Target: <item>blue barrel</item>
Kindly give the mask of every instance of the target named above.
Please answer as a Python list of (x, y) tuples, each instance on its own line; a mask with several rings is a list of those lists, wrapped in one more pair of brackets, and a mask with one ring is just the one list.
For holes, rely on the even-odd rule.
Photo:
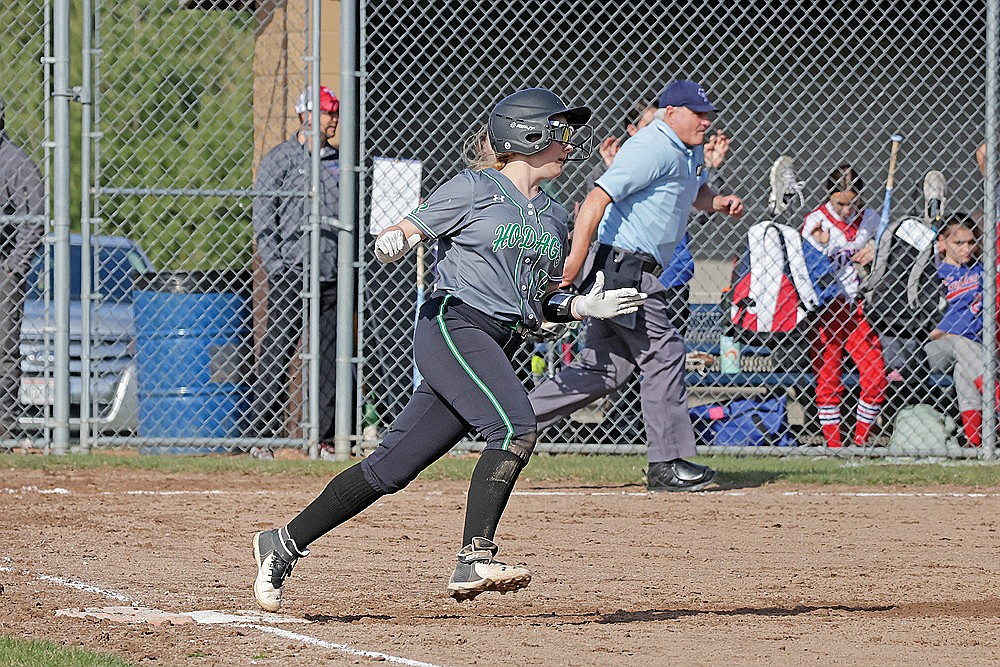
[[(140, 437), (202, 438), (239, 437), (247, 407), (252, 356), (248, 273), (232, 271), (204, 271), (200, 272), (169, 272), (138, 274), (134, 281), (134, 301), (138, 398), (138, 433)], [(200, 448), (196, 451), (226, 451), (222, 448)]]

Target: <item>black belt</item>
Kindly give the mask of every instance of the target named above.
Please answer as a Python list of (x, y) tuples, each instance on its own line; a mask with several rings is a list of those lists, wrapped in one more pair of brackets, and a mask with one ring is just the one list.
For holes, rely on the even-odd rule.
[(614, 254), (613, 256), (616, 261), (625, 255), (633, 256), (640, 260), (642, 271), (659, 276), (663, 269), (662, 265), (657, 261), (655, 257), (645, 252), (628, 250), (614, 246), (608, 246)]
[[(460, 311), (464, 310), (478, 318), (491, 323), (499, 330), (505, 328), (511, 330), (522, 338), (526, 337), (533, 329), (525, 323), (523, 319), (512, 321), (501, 319), (497, 317), (467, 304), (456, 297), (449, 295), (449, 307)], [(434, 292), (430, 298), (436, 298), (441, 296), (445, 293), (438, 292)]]

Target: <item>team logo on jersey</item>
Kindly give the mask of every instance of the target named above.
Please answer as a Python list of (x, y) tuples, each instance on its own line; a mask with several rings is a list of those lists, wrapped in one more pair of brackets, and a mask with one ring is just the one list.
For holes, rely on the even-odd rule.
[(532, 249), (540, 255), (546, 256), (552, 261), (557, 261), (562, 254), (562, 245), (558, 237), (548, 232), (528, 226), (524, 226), (518, 223), (510, 223), (497, 226), (495, 234), (495, 239), (492, 244), (493, 251), (498, 253), (501, 249), (518, 247), (522, 249)]

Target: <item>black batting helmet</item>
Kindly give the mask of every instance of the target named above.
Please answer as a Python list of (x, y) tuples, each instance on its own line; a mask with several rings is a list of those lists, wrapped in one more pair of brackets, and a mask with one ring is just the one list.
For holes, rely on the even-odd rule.
[[(515, 152), (528, 156), (542, 151), (554, 140), (571, 144), (577, 149), (582, 149), (583, 155), (574, 155), (574, 159), (586, 159), (590, 153), (590, 140), (594, 132), (587, 123), (593, 114), (587, 106), (569, 107), (554, 93), (544, 88), (529, 88), (507, 96), (498, 102), (489, 116), (488, 129), (491, 145), (497, 153)], [(554, 121), (553, 116), (562, 115), (566, 119), (564, 123)]]

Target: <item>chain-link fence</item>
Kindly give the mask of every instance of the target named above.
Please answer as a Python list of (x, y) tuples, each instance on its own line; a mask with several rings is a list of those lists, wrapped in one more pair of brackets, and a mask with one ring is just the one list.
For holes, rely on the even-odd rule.
[[(987, 21), (984, 4), (889, 2), (851, 8), (817, 1), (722, 6), (707, 2), (595, 5), (591, 3), (461, 2), (430, 6), (386, 0), (366, 2), (363, 100), (368, 118), (362, 145), (373, 221), (409, 195), (381, 184), (386, 158), (419, 160), (423, 196), (461, 169), (462, 140), (484, 124), (494, 101), (520, 88), (543, 85), (572, 102), (592, 106), (597, 138), (628, 136), (628, 126), (672, 79), (688, 78), (702, 83), (720, 110), (709, 133), (722, 132), (732, 141), (717, 174), (723, 192), (741, 196), (748, 210), (740, 221), (717, 214), (690, 222), (688, 248), (695, 262), (686, 305), (677, 310), (686, 334), (689, 404), (718, 408), (696, 412), (702, 451), (732, 451), (732, 445), (764, 445), (739, 451), (785, 452), (783, 445), (838, 445), (865, 444), (864, 453), (979, 456), (983, 399), (978, 384), (994, 342), (980, 340), (982, 285), (978, 280), (977, 255), (960, 260), (954, 276), (941, 268), (936, 237), (951, 222), (983, 238), (983, 181), (974, 156), (984, 136)], [(412, 257), (399, 265), (379, 266), (368, 255), (360, 358), (366, 422), (384, 426), (408, 399), (414, 379), (410, 341), (415, 303), (434, 281), (430, 265)], [(638, 372), (627, 383), (541, 434), (542, 447), (554, 451), (628, 452), (645, 450)], [(587, 344), (581, 331), (570, 331), (558, 340), (528, 346), (517, 361), (527, 386), (551, 378)], [(583, 201), (596, 157), (548, 185), (568, 209)], [(900, 135), (888, 228), (880, 222), (893, 135)], [(774, 319), (792, 307), (792, 297), (803, 302), (793, 331)], [(829, 193), (857, 194), (852, 207), (834, 209)], [(830, 186), (835, 169), (850, 164), (846, 185)], [(787, 195), (777, 207), (767, 205), (775, 183)], [(812, 260), (826, 269), (811, 267), (808, 286), (796, 282)], [(813, 301), (804, 295), (817, 286), (834, 288)], [(877, 234), (882, 264), (871, 261)], [(954, 292), (970, 289), (978, 295), (964, 301)]]
[(36, 429), (44, 426), (52, 383), (52, 317), (49, 291), (29, 288), (25, 295), (25, 278), (45, 275), (52, 265), (49, 256), (35, 255), (35, 249), (49, 228), (47, 187), (49, 166), (49, 94), (51, 87), (51, 33), (49, 4), (40, 0), (36, 2), (13, 3), (0, 8), (4, 36), (0, 43), (0, 118), (0, 221), (2, 225), (2, 246), (3, 276), (0, 281), (0, 438), (7, 447), (21, 441), (25, 434), (44, 441)]
[[(309, 192), (312, 186), (311, 132), (299, 122), (309, 118), (314, 95), (301, 98), (312, 47), (306, 38), (308, 13), (318, 11), (318, 3), (94, 2), (93, 172), (90, 228), (93, 246), (126, 238), (132, 254), (120, 277), (133, 283), (117, 303), (101, 284), (90, 295), (99, 308), (128, 310), (132, 320), (123, 330), (103, 332), (110, 338), (134, 336), (134, 346), (113, 361), (115, 381), (86, 401), (98, 443), (125, 442), (153, 452), (194, 445), (209, 451), (224, 451), (236, 443), (264, 454), (281, 445), (302, 446), (312, 419), (304, 398), (313, 344), (306, 334), (310, 308), (325, 304), (310, 282), (309, 242), (312, 220)], [(321, 193), (324, 217), (336, 206), (337, 171), (324, 135)], [(95, 340), (90, 346), (90, 375), (102, 376), (107, 361)]]
[[(299, 133), (305, 102), (319, 105), (320, 134), (329, 131), (336, 111), (318, 90), (299, 101), (317, 55), (311, 37), (318, 11), (339, 11), (339, 3), (217, 0), (89, 1), (72, 18), (74, 105), (71, 215), (69, 353), (70, 427), (85, 446), (137, 446), (145, 452), (265, 449), (352, 438), (366, 451), (376, 444), (419, 380), (412, 361), (411, 337), (417, 304), (434, 289), (434, 248), (422, 246), (401, 263), (382, 267), (371, 256), (372, 231), (393, 222), (462, 167), (461, 148), (499, 98), (525, 86), (543, 86), (592, 109), (596, 138), (626, 137), (644, 109), (672, 79), (694, 78), (721, 108), (709, 133), (724, 132), (732, 144), (705, 163), (718, 189), (741, 196), (748, 211), (739, 221), (719, 215), (692, 217), (678, 292), (677, 322), (686, 332), (688, 393), (703, 451), (822, 452), (839, 437), (846, 451), (979, 457), (977, 424), (993, 384), (983, 374), (996, 343), (977, 334), (983, 307), (990, 308), (992, 268), (981, 286), (976, 266), (996, 235), (984, 221), (984, 182), (974, 157), (986, 130), (987, 12), (983, 4), (886, 2), (852, 9), (812, 0), (722, 7), (715, 3), (596, 5), (592, 3), (454, 2), (432, 5), (383, 0), (360, 3), (359, 65), (344, 68), (360, 84), (359, 109), (344, 109), (360, 139), (360, 174), (356, 323), (339, 334), (356, 340), (354, 388), (333, 394), (337, 295), (338, 177), (355, 172), (328, 146), (312, 157), (313, 132)], [(0, 80), (8, 140), (23, 147), (49, 180), (49, 8), (39, 0), (6, 8)], [(51, 235), (26, 272), (25, 319), (7, 397), (6, 443), (25, 435), (47, 441), (53, 421), (55, 240)], [(646, 450), (639, 372), (623, 385), (541, 434), (541, 450), (626, 453)], [(527, 388), (550, 380), (586, 346), (585, 328), (570, 328), (555, 339), (528, 343), (515, 361)], [(545, 187), (570, 210), (586, 196), (602, 158), (596, 154)], [(881, 209), (894, 135), (900, 134), (889, 223), (883, 226)], [(968, 248), (967, 231), (979, 240), (970, 258), (937, 239), (950, 221), (956, 247)], [(336, 400), (349, 402), (354, 419), (338, 435), (333, 414)], [(835, 188), (827, 183), (841, 164), (853, 167)], [(48, 209), (38, 218), (3, 218), (5, 223), (48, 221)], [(340, 47), (327, 41), (324, 59)]]
[[(328, 310), (333, 272), (308, 251), (311, 238), (327, 239), (336, 213), (338, 167), (335, 148), (307, 127), (316, 93), (300, 97), (319, 53), (307, 37), (316, 32), (319, 2), (204, 2), (197, 0), (110, 3), (85, 1), (70, 18), (72, 76), (74, 87), (71, 215), (74, 233), (68, 238), (69, 314), (69, 428), (83, 446), (139, 445), (142, 451), (221, 451), (258, 446), (263, 455), (280, 446), (303, 447), (312, 427), (323, 437), (332, 431), (332, 405), (312, 409), (307, 395), (317, 392), (332, 404), (332, 388), (318, 380), (316, 336), (307, 335), (312, 309)], [(24, 370), (19, 387), (4, 388), (4, 434), (9, 444), (22, 435), (46, 444), (52, 436), (58, 370), (52, 295), (59, 278), (59, 238), (49, 235), (44, 244), (29, 244), (28, 266), (15, 281), (27, 291), (23, 332), (3, 326), (13, 350), (4, 353), (3, 377), (17, 383), (17, 365)], [(13, 140), (45, 168), (48, 131), (50, 8), (40, 3), (16, 3), (4, 11), (2, 92), (8, 119), (4, 148)], [(5, 269), (22, 241), (11, 225), (25, 223), (21, 208), (3, 212)], [(321, 133), (336, 122), (329, 103), (321, 99)], [(312, 162), (311, 140), (322, 146), (320, 164)], [(18, 291), (3, 283), (4, 309)], [(323, 205), (313, 212), (310, 191), (319, 191)], [(320, 319), (321, 330), (335, 332), (335, 322)], [(16, 186), (4, 169), (6, 192)]]

